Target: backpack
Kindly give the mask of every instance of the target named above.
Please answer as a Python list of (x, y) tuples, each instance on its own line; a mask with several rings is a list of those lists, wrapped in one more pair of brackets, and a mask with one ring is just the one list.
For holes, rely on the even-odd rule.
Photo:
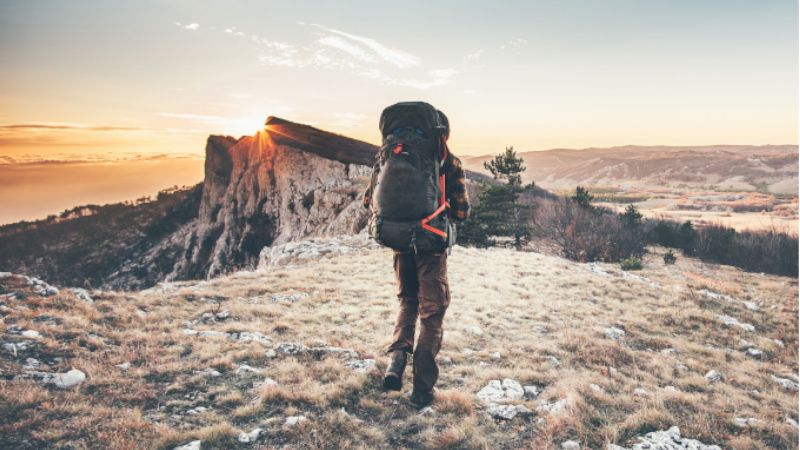
[(446, 143), (449, 131), (445, 115), (426, 102), (401, 102), (388, 107), (381, 113), (380, 126), (382, 137), (382, 146), (377, 156), (378, 171), (372, 191), (371, 204), (372, 216), (369, 223), (369, 231), (372, 238), (382, 245), (400, 251), (414, 251), (443, 252), (455, 242), (455, 228), (449, 219), (445, 190), (445, 175), (440, 173), (448, 151)]

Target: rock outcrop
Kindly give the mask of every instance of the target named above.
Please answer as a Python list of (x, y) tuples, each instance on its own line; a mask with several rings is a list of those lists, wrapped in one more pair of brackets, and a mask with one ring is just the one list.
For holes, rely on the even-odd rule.
[(377, 148), (371, 144), (270, 116), (263, 130), (254, 135), (237, 139), (224, 136), (209, 136), (206, 148), (205, 177), (198, 217), (136, 259), (127, 263), (106, 282), (112, 287), (129, 289), (149, 286), (158, 281), (211, 277), (244, 267), (255, 267), (262, 248), (282, 244), (308, 236), (327, 236), (356, 233), (365, 227), (368, 217), (360, 199), (368, 180)]

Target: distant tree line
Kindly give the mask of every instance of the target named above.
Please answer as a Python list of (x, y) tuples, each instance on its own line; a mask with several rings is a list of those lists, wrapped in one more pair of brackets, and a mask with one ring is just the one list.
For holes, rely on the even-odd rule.
[[(536, 187), (533, 182), (523, 186), (521, 175), (526, 169), (512, 146), (483, 165), (493, 176), (493, 182), (482, 182), (476, 204), (469, 220), (459, 226), (458, 240), (460, 244), (478, 246), (510, 245), (521, 250), (532, 238), (553, 243), (565, 258), (585, 262), (597, 261), (622, 262), (625, 268), (641, 268), (641, 258), (646, 252), (646, 246), (655, 244), (680, 250), (685, 256), (693, 256), (705, 261), (736, 266), (748, 271), (761, 272), (798, 277), (798, 236), (772, 230), (740, 231), (721, 225), (707, 225), (695, 227), (690, 220), (682, 223), (660, 219), (645, 219), (632, 203), (621, 214), (592, 204), (594, 198), (584, 186), (577, 186), (574, 195), (558, 197)], [(675, 255), (671, 252), (665, 256), (665, 263), (675, 263)]]

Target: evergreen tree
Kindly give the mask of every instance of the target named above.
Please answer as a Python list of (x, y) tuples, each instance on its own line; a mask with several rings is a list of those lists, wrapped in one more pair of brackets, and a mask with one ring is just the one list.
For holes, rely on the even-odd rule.
[(591, 209), (592, 207), (591, 203), (594, 198), (592, 195), (590, 195), (587, 189), (581, 186), (577, 186), (575, 193), (571, 198), (571, 200), (578, 204), (581, 207), (587, 209)]
[(624, 213), (620, 217), (621, 222), (628, 228), (635, 228), (642, 224), (642, 215), (636, 208), (632, 203), (626, 209)]
[(471, 219), (459, 227), (459, 241), (478, 246), (488, 246), (494, 244), (493, 237), (509, 236), (513, 238), (515, 248), (520, 249), (530, 239), (531, 233), (529, 222), (531, 206), (520, 202), (520, 194), (524, 189), (533, 189), (534, 183), (522, 187), (521, 174), (525, 169), (522, 158), (518, 158), (512, 147), (507, 147), (505, 152), (495, 156), (493, 160), (484, 164), (485, 168), (491, 172), (494, 179), (506, 183), (487, 183), (483, 184), (478, 203), (471, 212)]

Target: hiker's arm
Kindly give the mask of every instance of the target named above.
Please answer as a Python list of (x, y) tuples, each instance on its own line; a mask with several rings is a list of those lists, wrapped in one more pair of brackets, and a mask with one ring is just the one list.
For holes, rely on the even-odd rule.
[(469, 217), (470, 207), (467, 189), (466, 188), (466, 179), (461, 160), (449, 153), (444, 165), (446, 179), (446, 194), (450, 207), (450, 217), (456, 222), (460, 222), (465, 220)]
[(371, 200), (372, 192), (377, 176), (379, 169), (379, 161), (376, 155), (376, 160), (374, 164), (371, 179), (369, 184), (364, 193), (363, 198), (363, 206), (369, 210)]

